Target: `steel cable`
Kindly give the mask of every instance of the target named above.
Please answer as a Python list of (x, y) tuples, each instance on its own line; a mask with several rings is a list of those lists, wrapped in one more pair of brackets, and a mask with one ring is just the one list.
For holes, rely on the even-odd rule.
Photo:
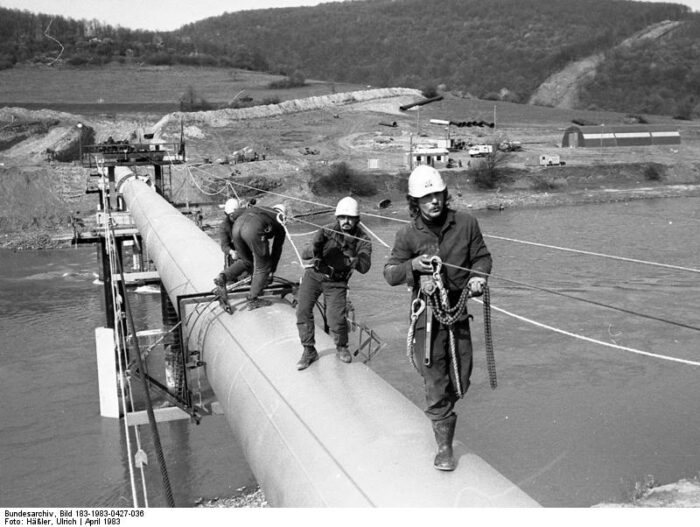
[[(112, 315), (115, 328), (113, 332), (114, 344), (117, 355), (118, 379), (118, 385), (121, 395), (121, 409), (123, 416), (128, 415), (127, 402), (130, 393), (132, 393), (130, 381), (124, 369), (127, 362), (123, 355), (122, 343), (126, 342), (121, 321), (121, 313), (117, 307), (118, 292), (112, 277), (103, 276), (106, 285), (108, 280), (112, 301)], [(133, 451), (128, 426), (124, 430), (130, 482), (134, 507), (139, 507), (138, 495), (136, 489), (134, 467), (132, 455)], [(104, 250), (110, 262), (110, 270), (114, 268), (114, 243), (111, 227), (111, 216), (104, 223)], [(98, 160), (97, 167), (101, 174), (103, 188), (108, 188), (104, 168)], [(110, 213), (110, 208), (107, 196), (105, 192), (101, 195), (102, 203), (102, 209)], [(147, 497), (145, 485), (145, 477), (142, 465), (140, 469), (145, 504), (147, 507)], [(135, 436), (137, 444), (137, 453), (141, 451), (139, 430), (135, 430)]]
[[(134, 323), (133, 316), (127, 294), (123, 297), (125, 309), (134, 339), (137, 363), (140, 371), (143, 385), (147, 413), (153, 437), (154, 446), (162, 477), (164, 492), (169, 507), (175, 507), (174, 499), (168, 475), (163, 451), (153, 409), (148, 382), (146, 378), (145, 371), (140, 349), (136, 335), (137, 331)], [(122, 284), (126, 284), (123, 269), (121, 256), (117, 250), (115, 256), (117, 268), (121, 278)], [(115, 237), (113, 226), (109, 225), (112, 233), (112, 237)]]
[[(528, 288), (537, 290), (602, 307), (619, 311), (633, 316), (637, 316), (693, 330), (700, 331), (700, 327), (674, 321), (595, 301), (524, 283), (494, 275), (489, 276), (496, 278)], [(668, 268), (685, 271), (700, 273), (700, 269), (682, 267), (616, 256), (577, 250), (502, 237), (485, 234), (483, 236), (497, 239), (546, 247), (559, 250), (591, 255), (618, 260)], [(266, 190), (234, 181), (234, 184), (265, 193), (312, 204), (318, 206), (329, 207), (328, 205)], [(409, 220), (365, 212), (363, 215), (402, 223), (409, 223)], [(466, 268), (449, 264), (444, 264), (453, 267), (470, 271)], [(294, 218), (298, 221), (319, 227), (318, 225)]]

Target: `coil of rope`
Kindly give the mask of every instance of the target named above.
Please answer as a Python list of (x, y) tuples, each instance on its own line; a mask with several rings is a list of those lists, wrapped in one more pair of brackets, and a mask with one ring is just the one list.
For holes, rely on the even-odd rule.
[[(415, 326), (420, 315), (429, 307), (436, 319), (448, 329), (450, 362), (455, 381), (457, 394), (461, 399), (464, 395), (461, 383), (454, 332), (454, 325), (458, 319), (467, 313), (467, 301), (472, 296), (467, 288), (463, 289), (458, 300), (454, 306), (450, 305), (447, 291), (440, 275), (442, 264), (440, 257), (434, 256), (431, 260), (433, 272), (430, 278), (423, 281), (419, 294), (413, 301), (411, 307), (411, 319), (407, 336), (407, 356), (414, 369), (420, 373), (415, 363), (413, 352)], [(484, 313), (484, 332), (487, 364), (490, 385), (493, 390), (497, 387), (497, 382), (491, 324), (490, 295), (487, 285), (484, 289), (483, 309)]]
[(488, 285), (484, 286), (482, 305), (483, 303), (484, 331), (485, 347), (490, 386), (494, 390), (497, 386), (497, 379), (493, 341), (491, 318), (491, 314), (490, 291)]

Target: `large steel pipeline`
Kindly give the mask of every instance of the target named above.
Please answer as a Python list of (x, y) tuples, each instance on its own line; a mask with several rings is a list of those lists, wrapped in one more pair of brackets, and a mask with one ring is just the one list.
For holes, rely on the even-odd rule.
[[(244, 300), (233, 301), (234, 315), (226, 314), (216, 301), (197, 305), (180, 314), (188, 348), (200, 350), (209, 382), (268, 502), (275, 507), (533, 507), (539, 504), (459, 441), (454, 442), (458, 466), (454, 472), (439, 472), (432, 467), (436, 444), (428, 421), (423, 412), (361, 362), (346, 364), (336, 360), (332, 338), (318, 329), (316, 340), (321, 359), (301, 373), (294, 366), (301, 352), (294, 309), (289, 301), (275, 296), (272, 305), (251, 311), (244, 309)], [(123, 196), (172, 302), (177, 306), (178, 296), (212, 291), (212, 279), (221, 269), (222, 256), (219, 245), (141, 181), (131, 177), (122, 183)]]

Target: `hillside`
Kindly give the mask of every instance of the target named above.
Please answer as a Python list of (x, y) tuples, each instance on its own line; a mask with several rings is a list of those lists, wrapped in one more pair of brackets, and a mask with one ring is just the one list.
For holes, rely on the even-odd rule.
[(374, 0), (324, 4), (308, 8), (273, 9), (230, 13), (185, 26), (177, 32), (199, 46), (221, 43), (232, 49), (246, 49), (264, 58), (271, 71), (292, 72), (297, 70), (312, 78), (390, 86), (424, 87), (444, 84), (451, 90), (469, 93), (478, 98), (502, 98), (521, 103), (550, 75), (572, 61), (606, 50), (648, 26), (666, 20), (678, 20), (689, 16), (689, 10), (681, 5), (599, 0), (437, 0), (429, 3), (419, 0)]
[[(538, 105), (572, 109), (581, 107), (580, 94), (585, 85), (595, 78), (597, 69), (605, 61), (605, 53), (599, 53), (594, 55), (580, 59), (569, 64), (560, 71), (552, 75), (541, 85), (537, 89), (527, 103)], [(663, 21), (649, 27), (626, 39), (615, 48), (629, 48), (637, 46), (647, 40), (657, 43), (682, 24), (677, 21)]]
[[(276, 74), (285, 82), (307, 78), (377, 87), (401, 86), (429, 92), (438, 87), (478, 98), (514, 102), (532, 101), (534, 92), (550, 78), (572, 64), (575, 71), (580, 70), (580, 62), (595, 56), (597, 74), (577, 88), (579, 107), (642, 113), (693, 116), (698, 74), (700, 18), (683, 5), (620, 0), (447, 0), (366, 0), (349, 2), (331, 2), (312, 7), (252, 10), (230, 13), (193, 23), (171, 32), (149, 32), (115, 28), (92, 21), (78, 21), (0, 8), (0, 70), (32, 65), (85, 67), (118, 64), (156, 68), (177, 65), (242, 69)], [(641, 45), (626, 47), (621, 43), (666, 21), (683, 24), (666, 39), (654, 39), (653, 47)], [(238, 106), (246, 96), (234, 100), (235, 92), (216, 103)], [(27, 100), (8, 100), (0, 95), (0, 103), (23, 103)], [(550, 100), (539, 92), (535, 100)], [(558, 92), (562, 83), (553, 81)]]

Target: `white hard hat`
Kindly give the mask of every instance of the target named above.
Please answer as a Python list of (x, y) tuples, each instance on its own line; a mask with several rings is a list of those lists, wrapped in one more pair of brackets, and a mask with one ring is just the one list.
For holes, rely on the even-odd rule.
[(234, 198), (229, 198), (226, 202), (224, 206), (224, 211), (226, 214), (230, 214), (236, 211), (240, 206), (240, 204), (238, 200)]
[(337, 207), (335, 212), (335, 216), (344, 216), (359, 217), (359, 206), (357, 201), (351, 197), (345, 197), (338, 202)]
[(411, 172), (408, 182), (408, 194), (412, 197), (419, 198), (435, 192), (440, 192), (446, 190), (446, 185), (438, 171), (434, 168), (428, 165), (420, 165)]

